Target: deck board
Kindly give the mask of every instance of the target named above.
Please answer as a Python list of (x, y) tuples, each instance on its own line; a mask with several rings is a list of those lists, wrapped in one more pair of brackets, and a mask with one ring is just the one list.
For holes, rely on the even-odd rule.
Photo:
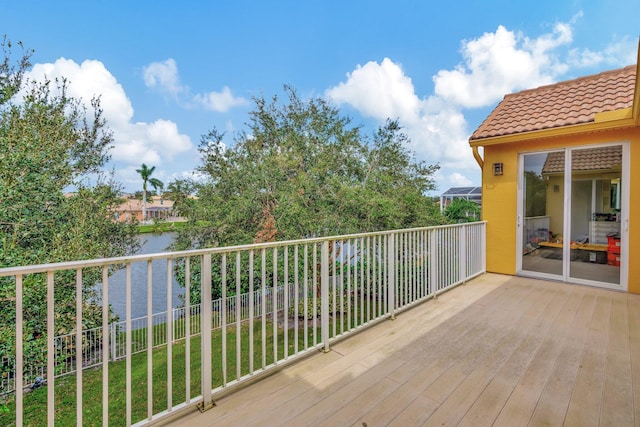
[(588, 320), (592, 317), (596, 299), (584, 294), (575, 295), (573, 300), (578, 302), (575, 310), (571, 309), (567, 315), (572, 318), (566, 328), (562, 345), (562, 351), (556, 360), (555, 365), (543, 390), (531, 420), (531, 425), (562, 425), (564, 420), (577, 375), (581, 356), (586, 329), (584, 325), (588, 324)]
[(568, 315), (571, 311), (570, 307), (574, 302), (573, 294), (563, 286), (555, 296), (556, 310), (550, 329), (556, 332), (551, 336), (541, 332), (542, 342), (534, 353), (532, 359), (527, 366), (521, 366), (522, 373), (519, 380), (513, 389), (501, 411), (493, 425), (502, 426), (527, 425), (535, 409), (543, 389), (551, 375), (554, 365), (562, 350), (562, 342), (564, 338), (564, 326), (568, 321)]
[(608, 344), (608, 334), (611, 312), (611, 299), (606, 296), (601, 296), (597, 298), (593, 317), (590, 322), (576, 380), (574, 392), (569, 405), (566, 417), (567, 425), (592, 426), (598, 426), (600, 417), (600, 404), (602, 397), (605, 374), (606, 351)]
[(523, 375), (523, 367), (529, 366), (536, 353), (543, 343), (544, 337), (552, 326), (553, 322), (565, 302), (553, 292), (549, 292), (545, 297), (539, 299), (540, 310), (527, 313), (527, 315), (533, 317), (531, 326), (509, 358), (495, 375), (467, 413), (461, 421), (460, 425), (472, 427), (492, 425), (495, 421), (515, 387)]
[(216, 407), (204, 413), (193, 412), (167, 423), (174, 425), (230, 426), (313, 425), (397, 426), (420, 425), (501, 426), (528, 425), (578, 425), (583, 426), (640, 425), (640, 296), (581, 286), (514, 277), (487, 274), (421, 305), (398, 314), (396, 320), (383, 322), (335, 344), (328, 354), (318, 353), (286, 367), (273, 375), (218, 400)]
[(640, 295), (629, 295), (628, 298), (629, 330), (630, 344), (630, 350), (632, 365), (632, 381), (634, 393), (634, 420), (636, 425), (640, 425), (640, 308)]
[[(428, 421), (427, 425), (459, 425), (463, 417), (468, 417), (469, 425), (475, 425), (491, 424), (488, 421), (476, 418), (481, 412), (492, 411), (490, 395), (487, 395), (489, 406), (484, 406), (480, 398), (485, 395), (486, 389), (489, 384), (499, 373), (506, 363), (518, 361), (520, 365), (537, 346), (534, 333), (538, 318), (545, 310), (550, 301), (547, 295), (533, 299), (524, 311), (519, 303), (512, 305), (519, 314), (515, 315), (510, 311), (512, 321), (505, 326), (500, 334), (494, 333), (497, 342), (487, 342), (487, 350), (482, 359), (478, 360), (472, 370), (462, 383), (448, 397)], [(471, 409), (474, 405), (476, 409), (475, 416)]]
[(633, 425), (634, 419), (633, 398), (630, 351), (629, 343), (628, 314), (626, 301), (619, 295), (614, 295), (611, 316), (609, 347), (607, 346), (606, 367), (601, 417), (601, 424), (614, 426)]

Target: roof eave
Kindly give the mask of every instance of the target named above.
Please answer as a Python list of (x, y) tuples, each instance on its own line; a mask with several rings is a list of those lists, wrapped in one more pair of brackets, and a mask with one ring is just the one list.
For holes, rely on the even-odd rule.
[(469, 141), (470, 147), (495, 145), (504, 143), (519, 142), (535, 139), (549, 138), (587, 133), (608, 130), (618, 129), (638, 126), (638, 120), (635, 102), (636, 94), (634, 101), (634, 107), (596, 114), (594, 121), (590, 122), (545, 129), (476, 139)]
[(637, 54), (636, 68), (635, 83), (634, 95), (631, 115), (637, 125), (640, 126), (640, 38), (639, 38)]

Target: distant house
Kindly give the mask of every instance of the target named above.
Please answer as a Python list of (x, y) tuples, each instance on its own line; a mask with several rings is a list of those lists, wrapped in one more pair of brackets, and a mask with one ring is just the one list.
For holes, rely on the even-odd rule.
[(458, 199), (462, 199), (472, 201), (476, 203), (481, 206), (482, 202), (482, 187), (453, 187), (444, 192), (440, 197), (440, 208), (441, 212), (445, 210), (453, 200)]
[[(483, 219), (487, 221), (487, 271), (560, 281), (640, 293), (640, 249), (640, 68), (636, 65), (506, 95), (468, 140), (482, 171)], [(483, 158), (478, 152), (483, 147)]]
[[(170, 200), (164, 199), (160, 196), (153, 196), (148, 199), (146, 208), (147, 214), (147, 220), (176, 220), (174, 209), (174, 202)], [(141, 200), (134, 198), (128, 198), (116, 209), (115, 218), (117, 222), (143, 221), (143, 204)]]

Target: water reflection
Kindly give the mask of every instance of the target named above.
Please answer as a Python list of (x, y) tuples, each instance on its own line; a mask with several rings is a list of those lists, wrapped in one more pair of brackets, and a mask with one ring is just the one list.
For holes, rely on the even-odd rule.
[[(131, 299), (132, 303), (131, 308), (132, 319), (145, 316), (147, 312), (147, 262), (138, 262), (131, 265)], [(152, 262), (152, 299), (153, 313), (167, 311), (167, 265), (166, 260), (157, 260)], [(116, 272), (109, 278), (109, 302), (112, 306), (115, 314), (122, 320), (126, 320), (126, 275), (124, 269)], [(175, 237), (175, 233), (163, 233), (161, 234), (148, 234), (140, 235), (141, 247), (137, 254), (148, 254), (165, 252)], [(171, 294), (173, 299), (171, 307), (175, 308), (179, 306), (181, 302), (179, 295), (183, 294), (183, 289), (178, 284), (174, 276), (172, 278)]]

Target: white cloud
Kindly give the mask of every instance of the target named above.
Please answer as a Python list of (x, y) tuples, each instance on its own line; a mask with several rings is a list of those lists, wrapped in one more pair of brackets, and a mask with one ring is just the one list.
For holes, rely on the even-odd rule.
[(207, 182), (210, 178), (207, 174), (197, 170), (187, 170), (183, 171), (174, 173), (169, 177), (167, 182), (171, 182), (177, 180), (188, 180), (192, 181), (196, 183), (203, 183)]
[(597, 52), (586, 49), (579, 49), (575, 48), (570, 50), (569, 55), (569, 61), (574, 67), (579, 68), (583, 68), (595, 66), (603, 62), (604, 58), (601, 52)]
[(242, 97), (234, 97), (229, 89), (226, 85), (221, 92), (216, 92), (214, 91), (203, 94), (196, 94), (193, 99), (196, 102), (209, 110), (220, 112), (226, 112), (233, 107), (247, 105), (248, 101)]
[(475, 39), (464, 41), (461, 50), (463, 61), (453, 69), (440, 71), (434, 76), (435, 94), (424, 96), (417, 94), (410, 78), (398, 64), (385, 57), (381, 63), (371, 61), (347, 73), (346, 80), (326, 90), (325, 94), (339, 105), (348, 104), (365, 116), (373, 118), (381, 124), (388, 118), (398, 118), (411, 140), (409, 148), (415, 152), (418, 159), (431, 163), (440, 163), (442, 169), (434, 176), (440, 189), (452, 186), (466, 186), (479, 183), (479, 170), (468, 144), (469, 130), (462, 111), (466, 108), (487, 107), (495, 105), (505, 94), (554, 82), (572, 67), (606, 63), (616, 64), (634, 61), (629, 52), (637, 52), (627, 38), (611, 44), (601, 52), (570, 50), (573, 39), (573, 23), (582, 16), (579, 12), (569, 23), (556, 23), (549, 32), (533, 39), (500, 26), (492, 33), (486, 33)]
[(415, 120), (420, 101), (415, 93), (411, 79), (403, 73), (400, 65), (396, 64), (388, 58), (384, 58), (381, 64), (373, 61), (369, 62), (363, 66), (358, 65), (354, 71), (347, 74), (347, 81), (327, 90), (325, 94), (339, 104), (348, 103), (365, 115), (384, 121), (388, 118), (402, 117), (406, 119), (410, 117)]
[(133, 115), (133, 108), (122, 87), (115, 78), (104, 66), (99, 60), (85, 60), (81, 65), (70, 59), (60, 58), (53, 63), (35, 64), (26, 75), (29, 80), (39, 81), (59, 79), (65, 77), (69, 82), (68, 95), (77, 98), (81, 98), (88, 107), (90, 99), (95, 96), (100, 96), (102, 106), (104, 110), (104, 114), (110, 125), (114, 123), (126, 123)]
[(450, 188), (457, 187), (462, 187), (481, 186), (481, 171), (477, 164), (472, 168), (470, 167), (462, 169), (439, 169), (434, 175), (434, 179), (437, 185), (437, 189), (433, 193), (433, 195), (437, 195), (441, 194)]
[(448, 178), (449, 182), (450, 182), (452, 187), (460, 187), (471, 186), (473, 183), (469, 178), (462, 174), (458, 172), (453, 172), (455, 173), (450, 174)]
[(162, 62), (155, 62), (143, 67), (143, 76), (146, 87), (157, 88), (174, 96), (178, 96), (182, 91), (189, 90), (181, 85), (175, 60), (170, 58)]
[(603, 64), (612, 67), (620, 67), (630, 65), (636, 63), (637, 59), (637, 41), (629, 37), (625, 37), (610, 43), (601, 51), (593, 51), (589, 49), (584, 49), (574, 48), (569, 51), (568, 58), (568, 63), (575, 68), (583, 68), (597, 66)]
[(193, 95), (190, 91), (189, 87), (182, 84), (180, 80), (178, 68), (175, 60), (171, 58), (161, 62), (153, 62), (143, 68), (143, 77), (146, 86), (168, 94), (174, 97), (178, 103), (187, 106), (197, 105), (209, 110), (219, 112), (226, 112), (234, 107), (246, 105), (249, 103), (247, 99), (233, 96), (230, 87), (224, 86), (221, 92), (214, 91)]
[(128, 125), (126, 131), (126, 139), (122, 140), (116, 141), (113, 154), (114, 160), (117, 160), (138, 165), (142, 163), (157, 165), (161, 164), (165, 158), (171, 159), (175, 155), (189, 150), (192, 146), (189, 136), (180, 134), (176, 124), (170, 121), (160, 119), (150, 123), (138, 122)]
[(47, 78), (52, 80), (63, 76), (69, 80), (68, 95), (82, 100), (89, 109), (89, 99), (99, 95), (107, 125), (114, 133), (114, 146), (111, 152), (113, 159), (132, 165), (139, 165), (143, 162), (154, 165), (159, 165), (170, 159), (175, 155), (189, 150), (193, 147), (189, 137), (179, 132), (176, 124), (166, 120), (157, 120), (153, 123), (139, 122), (132, 122), (134, 110), (123, 88), (99, 60), (87, 60), (79, 64), (72, 60), (61, 58), (52, 63), (36, 64), (27, 75), (30, 80), (41, 81)]
[(572, 39), (572, 30), (568, 24), (557, 24), (552, 33), (543, 35), (535, 39), (530, 39), (499, 26), (495, 33), (485, 33), (479, 38), (464, 42), (461, 51), (464, 61), (452, 70), (440, 70), (434, 78), (435, 93), (444, 99), (465, 108), (482, 107), (494, 104), (506, 94), (517, 90), (551, 83), (560, 74), (566, 72), (567, 66), (556, 59), (554, 49), (570, 43)]
[(416, 157), (431, 164), (440, 163), (442, 167), (471, 167), (475, 164), (467, 142), (468, 134), (464, 117), (461, 112), (437, 97), (423, 99), (419, 98), (409, 77), (405, 74), (400, 66), (386, 57), (381, 63), (370, 62), (347, 74), (347, 81), (328, 89), (325, 94), (336, 103), (350, 105), (366, 116), (371, 117), (382, 123), (388, 118), (398, 118), (411, 140), (409, 149), (416, 153)]
[(608, 44), (604, 50), (604, 57), (606, 63), (616, 66), (625, 66), (634, 64), (637, 62), (638, 48), (638, 44), (637, 40), (630, 37), (625, 37), (620, 40)]
[(535, 38), (530, 38), (501, 26), (493, 33), (486, 33), (475, 39), (463, 41), (461, 52), (464, 61), (451, 70), (440, 70), (434, 77), (435, 95), (463, 108), (471, 108), (491, 106), (497, 102), (507, 93), (552, 83), (571, 69), (591, 67), (602, 65), (617, 67), (635, 63), (637, 47), (632, 39), (627, 37), (614, 41), (600, 51), (586, 49), (570, 48), (573, 38), (573, 25), (582, 15), (581, 11), (567, 23), (555, 23), (551, 32), (543, 34)]

